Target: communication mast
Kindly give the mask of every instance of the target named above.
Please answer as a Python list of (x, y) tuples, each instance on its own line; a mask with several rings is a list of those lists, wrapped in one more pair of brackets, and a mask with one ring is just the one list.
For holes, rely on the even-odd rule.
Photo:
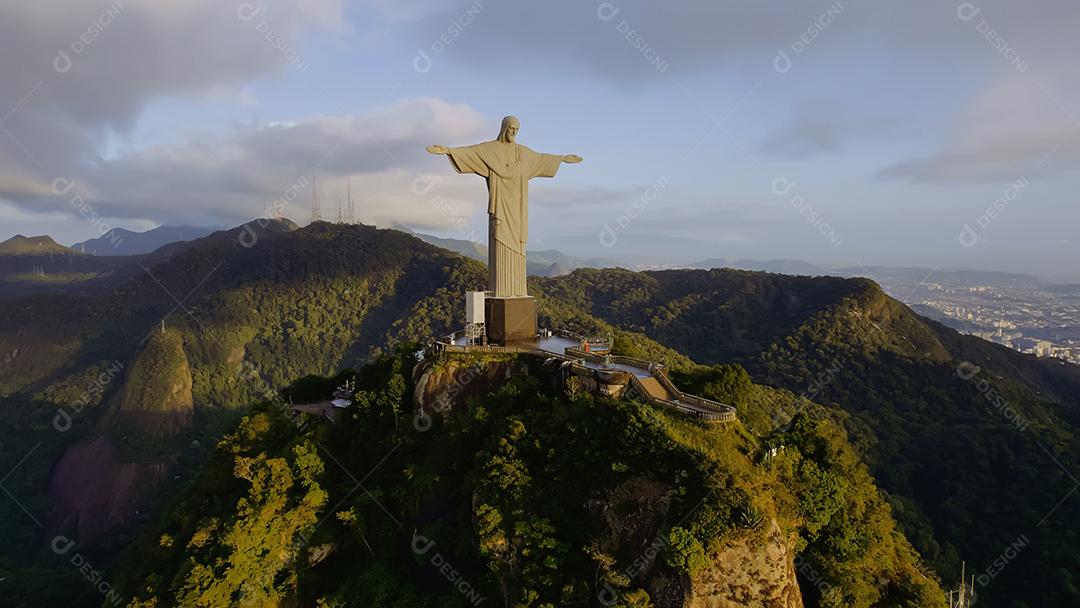
[(322, 220), (320, 206), (317, 191), (317, 184), (313, 174), (312, 183), (312, 202), (310, 220), (312, 223), (317, 222)]
[(355, 222), (355, 214), (354, 203), (351, 194), (351, 177), (347, 177), (347, 222), (351, 224)]
[(947, 595), (948, 608), (969, 608), (974, 605), (974, 575), (972, 575), (970, 586), (966, 581), (966, 562), (962, 562), (962, 569), (960, 586), (957, 590), (949, 591)]

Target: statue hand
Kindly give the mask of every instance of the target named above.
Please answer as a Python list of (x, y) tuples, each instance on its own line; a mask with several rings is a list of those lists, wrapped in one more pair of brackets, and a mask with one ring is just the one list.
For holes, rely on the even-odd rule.
[(449, 153), (449, 149), (445, 146), (441, 145), (432, 145), (426, 147), (426, 151), (432, 154), (437, 154), (444, 155)]
[(582, 162), (582, 157), (574, 154), (563, 155), (562, 162), (567, 163), (574, 164)]

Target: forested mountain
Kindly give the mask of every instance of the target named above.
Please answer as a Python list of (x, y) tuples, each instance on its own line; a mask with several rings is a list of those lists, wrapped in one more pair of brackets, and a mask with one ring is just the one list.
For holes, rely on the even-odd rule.
[(32, 256), (52, 254), (68, 254), (69, 249), (55, 242), (51, 237), (44, 235), (27, 237), (20, 234), (12, 237), (0, 243), (0, 256)]
[(78, 289), (87, 281), (101, 275), (119, 264), (114, 260), (102, 260), (80, 254), (57, 243), (48, 236), (27, 237), (16, 235), (0, 244), (0, 298), (21, 296), (39, 293), (53, 293)]
[[(617, 351), (668, 363), (687, 388), (736, 403), (742, 423), (734, 429), (709, 429), (636, 404), (553, 394), (530, 373), (479, 394), (448, 418), (441, 434), (411, 437), (411, 356), (393, 354), (399, 345), (418, 345), (463, 324), (462, 292), (487, 283), (483, 265), (400, 232), (363, 226), (260, 221), (137, 257), (121, 257), (78, 289), (0, 300), (0, 386), (6, 423), (0, 433), (0, 455), (13, 469), (3, 485), (17, 501), (0, 501), (1, 589), (29, 605), (102, 601), (48, 544), (55, 534), (78, 539), (80, 553), (114, 574), (127, 592), (168, 606), (179, 597), (228, 606), (237, 582), (221, 573), (224, 563), (262, 575), (243, 591), (334, 605), (386, 605), (388, 596), (417, 605), (454, 605), (437, 575), (402, 580), (402, 567), (419, 560), (376, 516), (384, 505), (398, 520), (437, 526), (439, 539), (493, 606), (512, 596), (526, 605), (591, 605), (599, 581), (624, 589), (627, 602), (668, 579), (703, 588), (685, 567), (700, 548), (717, 568), (763, 538), (813, 570), (799, 573), (801, 594), (808, 606), (933, 606), (939, 589), (915, 550), (948, 582), (957, 581), (961, 559), (979, 574), (1021, 536), (1025, 548), (978, 588), (983, 606), (1069, 605), (1077, 598), (1073, 486), (1079, 379), (1074, 368), (1038, 361), (957, 333), (914, 314), (865, 279), (795, 277), (737, 271), (636, 272), (580, 269), (565, 277), (530, 279), (544, 324), (615, 337)], [(618, 576), (634, 553), (590, 519), (589, 500), (613, 500), (628, 483), (719, 496), (707, 522), (674, 494), (669, 512), (648, 511), (648, 534), (688, 531), (667, 568), (635, 578)], [(302, 398), (304, 376), (330, 377), (383, 356), (359, 375), (370, 402), (345, 426), (294, 431), (268, 406), (251, 407), (292, 384), (290, 397)], [(400, 445), (362, 492), (320, 444), (353, 474), (365, 474), (394, 445)], [(487, 525), (464, 489), (488, 501), (504, 523)], [(307, 565), (288, 547), (314, 525), (311, 553)], [(264, 561), (228, 561), (249, 548)]]
[[(731, 270), (632, 272), (580, 270), (565, 278), (534, 281), (549, 300), (569, 303), (622, 329), (641, 333), (702, 363), (734, 362), (745, 366), (755, 381), (787, 389), (843, 411), (842, 423), (885, 491), (909, 539), (947, 580), (956, 580), (963, 560), (979, 577), (980, 605), (1067, 606), (1080, 600), (1076, 578), (1079, 541), (1073, 522), (1080, 520), (1077, 496), (1080, 447), (1076, 433), (1080, 418), (1080, 369), (1056, 360), (1039, 360), (958, 332), (918, 316), (865, 279), (791, 277)], [(1007, 554), (1008, 568), (999, 567)]]
[[(944, 595), (895, 526), (886, 503), (841, 431), (810, 403), (786, 392), (742, 383), (736, 397), (749, 408), (772, 412), (800, 410), (790, 428), (763, 443), (740, 426), (702, 423), (640, 403), (564, 394), (551, 383), (558, 370), (543, 367), (542, 359), (511, 355), (442, 361), (422, 372), (411, 353), (405, 352), (336, 379), (304, 382), (284, 391), (297, 400), (321, 398), (346, 378), (357, 381), (359, 405), (339, 425), (313, 424), (298, 432), (276, 401), (259, 405), (219, 446), (195, 480), (157, 526), (152, 527), (125, 557), (120, 589), (136, 598), (130, 605), (251, 606), (648, 606), (667, 607), (725, 605), (797, 608), (806, 605), (845, 607), (894, 606), (944, 606)], [(433, 395), (442, 406), (429, 424), (417, 425), (411, 412), (418, 393)]]
[[(0, 302), (0, 389), (6, 422), (0, 434), (0, 455), (15, 467), (3, 484), (18, 500), (0, 501), (4, 522), (0, 527), (0, 545), (5, 547), (2, 568), (17, 571), (51, 557), (42, 538), (61, 532), (77, 536), (104, 559), (129, 542), (128, 530), (151, 518), (216, 442), (269, 387), (279, 387), (308, 374), (331, 374), (367, 359), (390, 344), (450, 330), (462, 290), (482, 285), (484, 268), (399, 232), (319, 223), (299, 231), (288, 222), (254, 222), (240, 228), (173, 245), (147, 256), (129, 259), (94, 280), (99, 286), (85, 293), (31, 296)], [(164, 420), (175, 420), (165, 435), (155, 432)], [(14, 573), (6, 581), (25, 580)]]

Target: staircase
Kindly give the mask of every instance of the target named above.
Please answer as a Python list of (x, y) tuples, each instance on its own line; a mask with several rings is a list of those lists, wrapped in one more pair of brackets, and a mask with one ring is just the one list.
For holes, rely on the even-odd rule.
[(677, 396), (673, 395), (654, 377), (649, 377), (645, 378), (639, 378), (640, 384), (644, 388), (651, 398), (663, 401), (677, 401)]

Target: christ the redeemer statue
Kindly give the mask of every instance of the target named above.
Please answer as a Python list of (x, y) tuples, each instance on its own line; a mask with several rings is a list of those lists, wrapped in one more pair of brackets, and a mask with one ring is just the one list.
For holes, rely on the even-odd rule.
[(580, 163), (581, 156), (541, 154), (514, 142), (521, 123), (514, 116), (505, 116), (497, 139), (470, 146), (452, 148), (440, 145), (433, 145), (426, 148), (429, 153), (447, 155), (457, 173), (473, 173), (486, 178), (488, 187), (489, 240), (488, 245), (489, 289), (495, 298), (516, 298), (527, 297), (526, 274), (526, 245), (528, 238), (528, 181), (535, 177), (554, 177), (561, 163)]

